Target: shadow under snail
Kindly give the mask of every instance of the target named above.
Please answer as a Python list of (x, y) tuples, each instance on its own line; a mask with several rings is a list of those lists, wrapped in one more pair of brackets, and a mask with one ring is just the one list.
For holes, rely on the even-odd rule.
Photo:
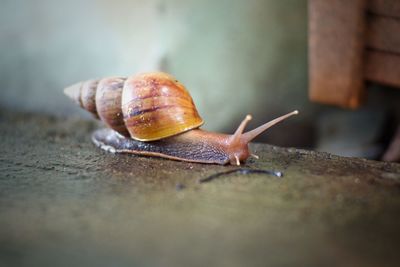
[(226, 164), (239, 165), (250, 156), (258, 157), (250, 153), (248, 146), (249, 142), (275, 124), (293, 115), (298, 114), (297, 110), (277, 118), (254, 129), (244, 133), (245, 127), (251, 119), (250, 115), (246, 116), (233, 135), (210, 132), (198, 128), (204, 123), (197, 111), (192, 99), (185, 87), (172, 76), (161, 72), (154, 72), (140, 74), (128, 77), (113, 77), (82, 82), (72, 85), (64, 90), (65, 94), (82, 107), (104, 122), (110, 129), (104, 129), (96, 130), (92, 136), (93, 142), (101, 148), (114, 153), (130, 153), (139, 155), (156, 156), (176, 160), (199, 163)]

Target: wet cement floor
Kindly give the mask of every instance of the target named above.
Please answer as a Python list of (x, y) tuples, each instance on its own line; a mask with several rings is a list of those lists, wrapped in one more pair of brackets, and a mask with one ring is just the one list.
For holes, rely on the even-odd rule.
[[(279, 177), (263, 173), (235, 171), (238, 167), (195, 164), (128, 155), (113, 155), (100, 150), (90, 142), (90, 133), (97, 127), (96, 123), (73, 119), (58, 119), (44, 116), (0, 111), (0, 266), (399, 266), (400, 222), (400, 165), (357, 159), (344, 158), (328, 154), (256, 144), (252, 146), (253, 151), (260, 156), (259, 160), (251, 159), (243, 168), (254, 170), (270, 170), (283, 172), (283, 176)], [(199, 180), (226, 171), (231, 172), (201, 184)]]

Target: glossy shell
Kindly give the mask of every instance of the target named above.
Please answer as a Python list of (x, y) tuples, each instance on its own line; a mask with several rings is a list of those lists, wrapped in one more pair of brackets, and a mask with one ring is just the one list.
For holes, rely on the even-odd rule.
[(126, 78), (116, 77), (112, 77), (108, 78), (105, 78), (99, 81), (95, 97), (97, 112), (101, 120), (107, 124), (108, 126), (122, 135), (129, 137), (129, 133), (126, 128), (123, 118), (121, 106), (121, 98), (122, 92)]
[(132, 138), (142, 141), (149, 141), (158, 140), (197, 128), (203, 124), (203, 122), (198, 113), (191, 97), (185, 87), (173, 77), (164, 73), (146, 73), (134, 76), (127, 79), (124, 85), (122, 96), (122, 112), (124, 116), (125, 124)]
[(185, 87), (170, 75), (160, 72), (147, 73), (140, 74), (126, 78), (114, 77), (88, 81), (76, 84), (65, 89), (65, 93), (78, 103), (83, 108), (87, 110), (99, 118), (111, 128), (122, 135), (127, 136), (140, 141), (153, 141), (176, 135), (201, 126), (203, 122), (197, 111), (192, 99)]
[(97, 111), (95, 99), (96, 91), (99, 81), (97, 80), (90, 80), (83, 83), (82, 84), (80, 94), (80, 98), (81, 106), (85, 109), (90, 112), (97, 118), (99, 118)]

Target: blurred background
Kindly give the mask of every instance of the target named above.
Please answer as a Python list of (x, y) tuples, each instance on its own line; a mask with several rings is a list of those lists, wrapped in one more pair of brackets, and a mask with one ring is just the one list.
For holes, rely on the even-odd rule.
[(252, 128), (279, 115), (298, 109), (301, 114), (281, 124), (260, 137), (257, 141), (270, 143), (276, 145), (309, 148), (350, 156), (360, 156), (377, 159), (381, 156), (393, 136), (398, 117), (399, 90), (373, 85), (368, 86), (368, 100), (361, 110), (352, 111), (310, 103), (308, 96), (307, 27), (308, 23), (307, 0), (251, 0), (247, 1), (231, 0), (113, 0), (64, 1), (44, 0), (3, 0), (0, 9), (0, 85), (1, 91), (0, 108), (10, 110), (44, 113), (59, 116), (77, 116), (89, 119), (90, 115), (80, 109), (63, 95), (63, 88), (76, 82), (98, 77), (130, 75), (138, 72), (160, 70), (173, 74), (188, 88), (205, 122), (204, 129), (231, 133), (246, 114), (252, 114), (254, 119), (248, 127)]

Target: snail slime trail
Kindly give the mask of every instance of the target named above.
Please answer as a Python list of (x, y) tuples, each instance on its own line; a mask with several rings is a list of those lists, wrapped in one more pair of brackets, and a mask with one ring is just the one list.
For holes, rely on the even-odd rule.
[(199, 163), (239, 165), (251, 156), (259, 158), (250, 152), (247, 144), (269, 128), (293, 115), (299, 114), (297, 110), (272, 120), (248, 132), (244, 132), (246, 126), (252, 117), (247, 114), (233, 135), (211, 132), (199, 128), (204, 122), (197, 110), (189, 93), (181, 83), (171, 75), (162, 72), (141, 73), (128, 77), (113, 77), (76, 83), (63, 91), (76, 103), (93, 114), (95, 118), (100, 119), (110, 128), (95, 131), (92, 136), (92, 140), (98, 147), (114, 153), (129, 153), (139, 155), (160, 157), (175, 160)]

